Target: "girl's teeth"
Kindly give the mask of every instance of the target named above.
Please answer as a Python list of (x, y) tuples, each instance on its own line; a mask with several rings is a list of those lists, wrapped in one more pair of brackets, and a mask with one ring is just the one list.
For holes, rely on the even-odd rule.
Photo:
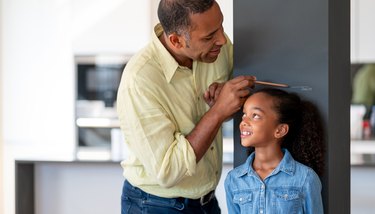
[(248, 131), (244, 131), (243, 130), (242, 135), (250, 135), (250, 132)]

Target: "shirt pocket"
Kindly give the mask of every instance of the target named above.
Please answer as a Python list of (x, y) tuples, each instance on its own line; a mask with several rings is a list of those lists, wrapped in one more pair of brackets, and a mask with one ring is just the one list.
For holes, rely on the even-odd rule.
[(275, 190), (272, 196), (272, 205), (277, 214), (296, 214), (303, 213), (302, 202), (303, 199), (302, 194), (300, 191), (293, 189), (279, 189)]
[(253, 205), (253, 194), (250, 192), (243, 192), (239, 193), (235, 193), (233, 199), (234, 204), (236, 204), (240, 207), (241, 213), (245, 214), (252, 213)]

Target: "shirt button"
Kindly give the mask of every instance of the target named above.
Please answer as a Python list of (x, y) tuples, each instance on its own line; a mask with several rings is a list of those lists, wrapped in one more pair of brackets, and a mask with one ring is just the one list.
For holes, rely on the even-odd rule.
[(265, 187), (263, 183), (261, 186), (261, 189), (264, 189)]
[(262, 208), (260, 211), (261, 214), (263, 213), (263, 212)]
[(214, 150), (214, 147), (213, 146), (209, 149)]

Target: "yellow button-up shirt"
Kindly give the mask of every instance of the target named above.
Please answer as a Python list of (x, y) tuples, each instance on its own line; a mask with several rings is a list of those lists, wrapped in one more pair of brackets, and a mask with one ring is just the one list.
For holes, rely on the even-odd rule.
[(233, 51), (232, 45), (229, 39), (226, 45), (222, 47), (220, 55), (214, 63), (206, 63), (194, 61), (192, 69), (180, 66), (162, 44), (158, 38), (163, 32), (161, 25), (156, 25), (152, 41), (129, 61), (124, 70), (117, 96), (117, 109), (121, 127), (130, 154), (121, 164), (124, 170), (123, 174), (130, 183), (148, 193), (162, 197), (183, 197), (195, 199), (204, 195), (216, 188), (220, 178), (222, 166), (222, 134), (220, 130), (210, 148), (197, 164), (194, 151), (185, 136), (190, 133), (201, 118), (209, 108), (202, 97), (204, 92), (212, 82), (224, 82), (231, 76), (233, 65), (232, 55)]

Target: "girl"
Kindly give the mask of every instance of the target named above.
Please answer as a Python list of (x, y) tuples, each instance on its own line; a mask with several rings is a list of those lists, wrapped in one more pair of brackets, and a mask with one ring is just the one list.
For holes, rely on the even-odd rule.
[(323, 208), (321, 194), (321, 183), (318, 174), (322, 174), (324, 167), (323, 141), (324, 137), (323, 130), (319, 115), (315, 108), (311, 103), (302, 100), (295, 94), (272, 88), (265, 88), (256, 92), (248, 98), (244, 104), (242, 122), (240, 123), (241, 143), (243, 147), (254, 147), (255, 151), (250, 154), (245, 163), (237, 167), (228, 173), (225, 182), (226, 199), (229, 213), (241, 213), (252, 214), (273, 213), (284, 214), (304, 213), (323, 214)]

